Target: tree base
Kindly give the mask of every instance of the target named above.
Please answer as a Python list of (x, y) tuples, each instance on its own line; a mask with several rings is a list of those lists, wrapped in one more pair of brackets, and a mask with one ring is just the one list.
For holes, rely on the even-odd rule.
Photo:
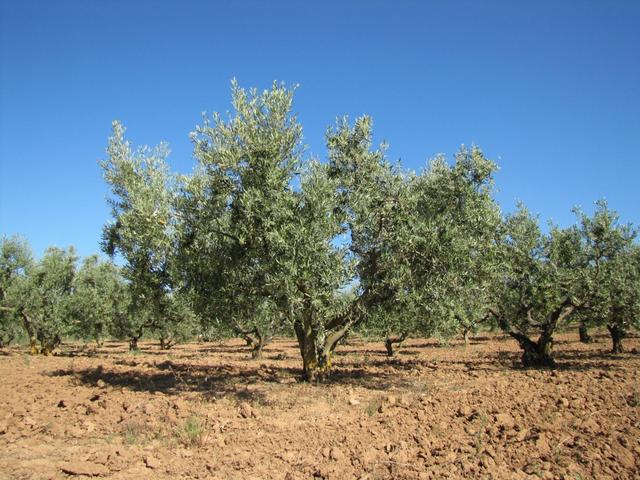
[(608, 325), (607, 327), (610, 333), (612, 342), (612, 347), (611, 354), (620, 354), (624, 352), (623, 344), (622, 341), (625, 335), (624, 330), (617, 325)]
[(522, 363), (525, 368), (556, 368), (557, 366), (556, 362), (550, 355), (541, 353), (535, 350), (525, 350), (522, 355), (521, 359)]

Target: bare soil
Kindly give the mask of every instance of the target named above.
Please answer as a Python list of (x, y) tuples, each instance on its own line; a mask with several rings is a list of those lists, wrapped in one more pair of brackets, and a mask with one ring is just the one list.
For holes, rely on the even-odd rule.
[(161, 352), (155, 343), (143, 342), (141, 354), (128, 353), (125, 343), (107, 343), (101, 349), (66, 347), (56, 356), (33, 358), (17, 347), (0, 354), (0, 479), (58, 479), (69, 478), (150, 479), (203, 478), (236, 479), (417, 479), (466, 478), (625, 479), (640, 478), (640, 339), (625, 339), (626, 354), (609, 355), (610, 341), (603, 335), (587, 346), (578, 342), (577, 333), (560, 336), (555, 347), (559, 368), (553, 371), (518, 368), (518, 346), (508, 338), (489, 336), (474, 339), (468, 347), (457, 343), (444, 347), (431, 340), (409, 340), (393, 359), (386, 358), (382, 343), (366, 343), (355, 340), (338, 348), (331, 382), (319, 386), (301, 383), (299, 353), (293, 340), (282, 339), (266, 347), (263, 360), (252, 360), (242, 341), (181, 345)]

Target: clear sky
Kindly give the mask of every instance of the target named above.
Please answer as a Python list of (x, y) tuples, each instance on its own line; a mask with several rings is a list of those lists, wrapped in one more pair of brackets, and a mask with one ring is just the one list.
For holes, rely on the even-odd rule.
[(109, 219), (105, 187), (97, 160), (103, 157), (112, 119), (122, 119), (133, 142), (150, 145), (166, 139), (172, 148), (171, 165), (175, 171), (190, 172), (193, 164), (188, 134), (200, 120), (201, 111), (227, 111), (230, 107), (230, 80), (235, 76), (242, 86), (268, 88), (273, 80), (300, 85), (293, 105), (303, 124), (309, 154), (324, 155), (324, 131), (339, 115), (372, 115), (377, 139), (390, 143), (389, 156), (416, 170), (437, 153), (453, 154), (461, 144), (475, 143), (500, 164), (497, 198), (506, 212), (520, 199), (543, 218), (565, 225), (572, 221), (571, 207), (580, 205), (590, 212), (595, 199), (606, 197), (624, 220), (640, 224), (640, 2), (636, 0), (464, 1), (301, 1), (123, 1), (66, 1), (0, 0), (0, 234), (20, 233), (29, 239), (37, 256), (49, 245), (75, 245), (82, 256), (98, 251), (102, 225)]

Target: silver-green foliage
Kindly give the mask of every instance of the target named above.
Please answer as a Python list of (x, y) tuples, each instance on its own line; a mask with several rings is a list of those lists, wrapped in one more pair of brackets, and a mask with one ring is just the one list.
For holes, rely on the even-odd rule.
[(17, 286), (28, 274), (33, 264), (32, 253), (26, 240), (17, 236), (11, 237), (1, 237), (0, 242), (0, 346), (7, 346), (22, 333), (23, 313), (20, 291)]
[(174, 291), (176, 287), (171, 270), (175, 239), (175, 176), (170, 173), (166, 161), (169, 151), (166, 144), (161, 144), (153, 149), (142, 147), (134, 150), (130, 143), (124, 136), (125, 128), (118, 122), (113, 122), (113, 131), (107, 150), (108, 158), (101, 163), (107, 183), (111, 186), (112, 196), (110, 200), (113, 221), (104, 227), (102, 249), (110, 255), (120, 255), (124, 260), (123, 273), (128, 282), (131, 300), (129, 314), (114, 317), (113, 331), (117, 336), (130, 338), (132, 348), (136, 348), (138, 339), (149, 329), (166, 329), (168, 319), (165, 314), (173, 309)]
[(107, 338), (113, 330), (113, 325), (122, 322), (124, 317), (128, 316), (129, 302), (129, 296), (128, 287), (123, 278), (118, 267), (109, 261), (103, 261), (95, 254), (84, 259), (75, 277), (73, 285), (73, 294), (70, 300), (70, 317), (72, 324), (72, 333), (79, 338), (95, 340), (100, 345), (106, 336)]

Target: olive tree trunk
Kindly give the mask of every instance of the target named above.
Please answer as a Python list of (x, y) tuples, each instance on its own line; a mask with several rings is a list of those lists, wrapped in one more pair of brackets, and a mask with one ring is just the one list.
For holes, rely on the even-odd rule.
[(385, 340), (385, 346), (388, 357), (392, 357), (395, 355), (394, 346), (392, 345), (396, 344), (400, 347), (407, 337), (407, 333), (403, 333), (395, 337), (387, 336)]
[(619, 325), (615, 324), (606, 325), (608, 330), (609, 330), (612, 342), (612, 348), (611, 353), (618, 354), (623, 353), (624, 349), (623, 346), (622, 341), (625, 335), (624, 331)]
[(525, 335), (515, 332), (510, 332), (510, 335), (517, 340), (520, 347), (523, 351), (521, 358), (522, 363), (524, 367), (541, 367), (556, 368), (556, 363), (551, 354), (553, 344), (552, 331), (543, 331), (537, 341), (532, 340)]

